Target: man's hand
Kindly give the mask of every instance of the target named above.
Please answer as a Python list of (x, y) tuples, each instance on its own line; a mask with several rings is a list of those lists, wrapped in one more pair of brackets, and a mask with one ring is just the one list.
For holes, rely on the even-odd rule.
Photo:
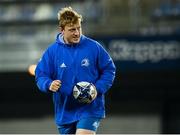
[(61, 81), (59, 80), (54, 80), (51, 84), (49, 88), (50, 91), (57, 92), (61, 85)]

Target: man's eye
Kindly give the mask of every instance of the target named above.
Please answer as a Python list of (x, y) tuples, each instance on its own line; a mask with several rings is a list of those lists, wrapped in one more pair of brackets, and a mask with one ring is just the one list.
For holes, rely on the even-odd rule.
[(78, 30), (78, 31), (82, 28), (81, 27), (70, 29), (68, 30), (71, 32), (73, 32), (77, 30)]
[(68, 30), (72, 32), (76, 30), (74, 29), (70, 29), (71, 30)]

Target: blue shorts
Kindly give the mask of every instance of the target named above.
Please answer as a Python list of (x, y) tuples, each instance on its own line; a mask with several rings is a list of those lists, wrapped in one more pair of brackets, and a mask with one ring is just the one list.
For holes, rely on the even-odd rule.
[(58, 125), (58, 130), (60, 134), (74, 134), (76, 133), (76, 129), (84, 129), (91, 130), (96, 132), (98, 127), (99, 127), (100, 121), (102, 119), (94, 117), (90, 117), (88, 118), (84, 118), (76, 122), (74, 122), (72, 123), (59, 126)]

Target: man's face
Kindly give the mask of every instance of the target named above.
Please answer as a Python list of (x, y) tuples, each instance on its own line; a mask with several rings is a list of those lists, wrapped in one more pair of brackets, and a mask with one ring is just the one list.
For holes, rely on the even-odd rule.
[(79, 21), (75, 24), (67, 24), (61, 32), (62, 32), (64, 36), (64, 40), (66, 44), (72, 44), (79, 43), (81, 34), (82, 34), (81, 26), (81, 22)]

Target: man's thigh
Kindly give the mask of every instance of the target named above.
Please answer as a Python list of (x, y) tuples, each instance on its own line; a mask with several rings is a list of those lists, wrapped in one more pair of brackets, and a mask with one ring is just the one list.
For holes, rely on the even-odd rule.
[(85, 135), (85, 133), (89, 134), (93, 134), (96, 133), (98, 126), (99, 128), (100, 120), (102, 119), (94, 117), (90, 117), (88, 118), (84, 118), (78, 121), (77, 123), (77, 127), (75, 128), (77, 128), (76, 133), (83, 134), (84, 133)]
[(62, 125), (60, 126), (58, 126), (58, 130), (60, 134), (75, 134), (76, 132), (76, 126), (77, 122), (74, 122), (74, 123)]

